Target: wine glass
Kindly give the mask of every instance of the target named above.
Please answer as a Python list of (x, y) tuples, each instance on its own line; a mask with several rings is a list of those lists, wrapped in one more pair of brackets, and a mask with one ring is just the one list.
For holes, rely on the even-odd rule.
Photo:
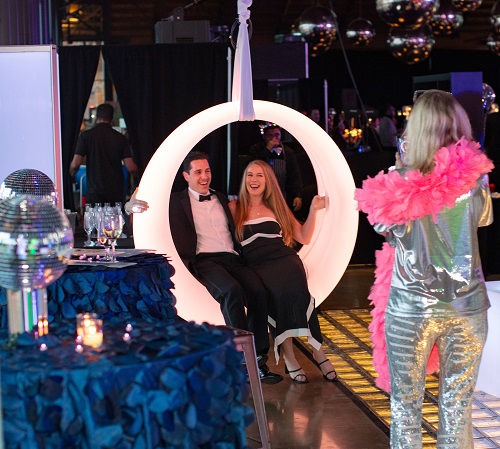
[(96, 223), (97, 237), (97, 241), (96, 245), (99, 244), (104, 250), (105, 254), (104, 261), (110, 261), (110, 247), (106, 245), (108, 239), (104, 232), (104, 215), (105, 217), (104, 211), (101, 206), (96, 212)]
[(91, 240), (91, 236), (92, 232), (96, 225), (95, 221), (95, 217), (93, 211), (89, 210), (88, 210), (84, 212), (84, 229), (87, 235), (87, 239), (84, 243), (84, 247), (91, 247), (95, 245), (93, 241)]
[(121, 235), (123, 228), (124, 222), (122, 214), (106, 214), (103, 218), (103, 231), (111, 245), (111, 262), (116, 262), (116, 253), (115, 249), (116, 239)]

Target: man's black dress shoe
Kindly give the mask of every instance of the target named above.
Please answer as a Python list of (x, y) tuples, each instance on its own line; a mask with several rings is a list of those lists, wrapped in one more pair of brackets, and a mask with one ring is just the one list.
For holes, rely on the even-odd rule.
[(259, 368), (262, 368), (264, 365), (265, 367), (268, 360), (268, 358), (267, 354), (263, 354), (258, 356), (257, 357), (257, 364)]
[(275, 384), (280, 382), (284, 379), (281, 375), (274, 373), (271, 372), (266, 364), (264, 364), (259, 370), (259, 374), (261, 381), (262, 382), (268, 384)]
[[(263, 354), (256, 357), (257, 365), (259, 369), (263, 367), (267, 363), (268, 359), (268, 358), (267, 354)], [(243, 357), (242, 363), (245, 367), (246, 365), (246, 361)]]

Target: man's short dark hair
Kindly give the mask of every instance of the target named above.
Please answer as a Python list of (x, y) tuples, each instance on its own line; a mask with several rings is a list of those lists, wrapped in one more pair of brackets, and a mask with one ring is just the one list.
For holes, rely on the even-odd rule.
[(200, 151), (191, 151), (186, 157), (183, 162), (182, 164), (182, 168), (183, 172), (189, 173), (189, 171), (191, 167), (191, 162), (197, 160), (209, 160), (208, 154)]
[(99, 105), (96, 110), (96, 119), (99, 119), (111, 122), (113, 119), (114, 114), (114, 110), (113, 106), (108, 103), (104, 103), (104, 104)]

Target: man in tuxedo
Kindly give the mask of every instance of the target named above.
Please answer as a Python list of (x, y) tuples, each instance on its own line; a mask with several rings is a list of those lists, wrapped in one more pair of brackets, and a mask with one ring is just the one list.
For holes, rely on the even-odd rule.
[[(254, 271), (245, 266), (238, 253), (239, 245), (234, 236), (234, 224), (225, 196), (210, 189), (211, 173), (207, 154), (200, 152), (190, 152), (182, 165), (183, 175), (188, 184), (188, 188), (180, 192), (175, 192), (171, 194), (169, 214), (171, 234), (178, 253), (183, 262), (196, 279), (200, 281), (220, 305), (221, 311), (228, 326), (251, 331), (254, 335), (258, 363), (262, 382), (273, 384), (281, 381), (283, 376), (270, 372), (266, 364), (269, 342), (267, 322), (268, 316), (268, 296), (265, 288)], [(126, 213), (138, 211), (148, 206), (144, 202), (136, 199), (134, 195), (132, 200), (125, 205)]]

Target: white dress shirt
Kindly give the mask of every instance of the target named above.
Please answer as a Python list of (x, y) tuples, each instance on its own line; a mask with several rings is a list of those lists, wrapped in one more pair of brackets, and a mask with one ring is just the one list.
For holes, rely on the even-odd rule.
[(223, 208), (216, 195), (212, 193), (211, 200), (200, 202), (199, 199), (200, 194), (189, 188), (188, 189), (195, 227), (197, 235), (197, 246), (196, 253), (207, 253), (224, 252), (238, 254), (234, 249), (233, 241), (229, 229), (227, 216)]

